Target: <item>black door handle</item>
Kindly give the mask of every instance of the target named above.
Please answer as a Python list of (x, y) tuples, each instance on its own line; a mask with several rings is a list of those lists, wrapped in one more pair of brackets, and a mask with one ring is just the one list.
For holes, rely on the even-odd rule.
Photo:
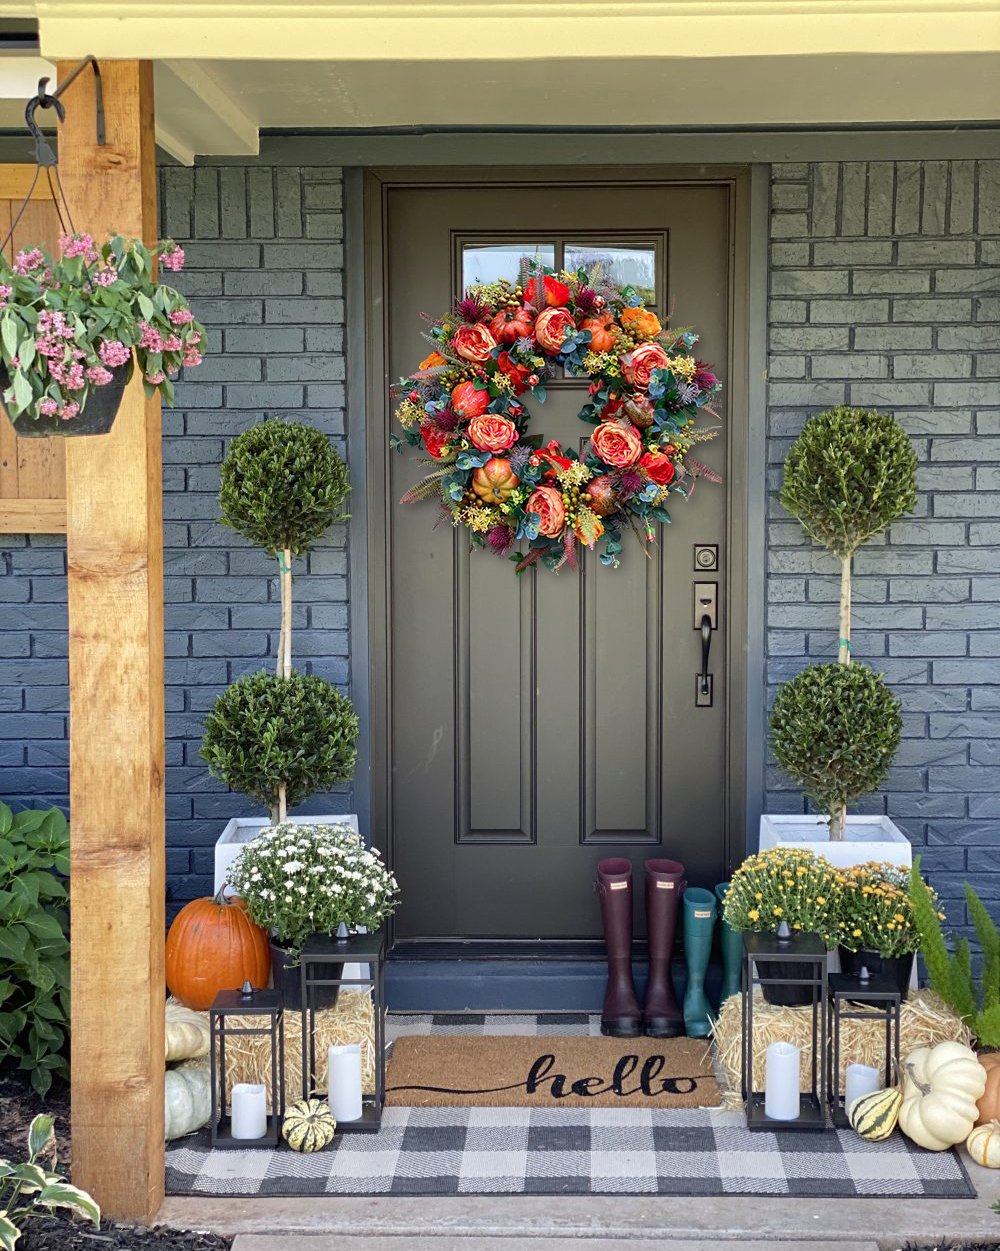
[(706, 613), (702, 616), (700, 625), (702, 646), (702, 656), (700, 680), (700, 693), (707, 696), (710, 692), (708, 668), (712, 634), (712, 623), (710, 614)]

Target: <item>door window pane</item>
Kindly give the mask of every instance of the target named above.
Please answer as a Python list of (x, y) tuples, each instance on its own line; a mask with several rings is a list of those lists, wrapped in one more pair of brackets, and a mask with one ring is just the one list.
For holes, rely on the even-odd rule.
[(555, 263), (555, 244), (526, 241), (489, 244), (465, 244), (462, 249), (462, 284), (463, 290), (471, 285), (486, 284), (504, 279), (514, 284), (519, 278), (522, 258), (539, 261), (542, 265), (553, 267)]
[(572, 271), (581, 268), (591, 271), (600, 262), (604, 277), (618, 286), (631, 285), (647, 305), (655, 305), (657, 301), (656, 288), (656, 248), (652, 245), (623, 246), (582, 243), (566, 243), (564, 252), (566, 269)]

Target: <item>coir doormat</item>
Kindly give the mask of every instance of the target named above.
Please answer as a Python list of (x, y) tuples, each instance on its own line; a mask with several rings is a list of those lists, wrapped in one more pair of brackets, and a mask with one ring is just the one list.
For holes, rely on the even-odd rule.
[(743, 1113), (689, 1108), (520, 1108), (386, 1107), (380, 1132), (338, 1135), (331, 1149), (308, 1156), (287, 1149), (211, 1150), (207, 1131), (168, 1145), (166, 1159), (167, 1194), (224, 1196), (562, 1194), (747, 1196), (969, 1198), (976, 1194), (955, 1152), (930, 1153), (906, 1141), (898, 1131), (885, 1143), (867, 1143), (850, 1130), (803, 1133), (747, 1132)]
[(391, 1048), (386, 1079), (386, 1103), (397, 1106), (574, 1107), (713, 1107), (722, 1101), (707, 1042), (686, 1038), (643, 1038), (500, 1036), (471, 1037), (398, 1037)]

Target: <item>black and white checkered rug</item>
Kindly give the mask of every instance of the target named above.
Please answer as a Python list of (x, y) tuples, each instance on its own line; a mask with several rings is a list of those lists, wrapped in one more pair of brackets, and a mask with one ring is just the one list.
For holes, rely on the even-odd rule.
[[(261, 1196), (310, 1195), (596, 1194), (759, 1195), (846, 1197), (878, 1196), (968, 1198), (976, 1194), (956, 1152), (927, 1153), (896, 1133), (888, 1142), (870, 1145), (849, 1130), (818, 1133), (748, 1133), (742, 1113), (715, 1109), (666, 1109), (389, 1107), (377, 1134), (343, 1134), (327, 1152), (304, 1156), (287, 1150), (210, 1150), (207, 1131), (167, 1145), (166, 1188), (171, 1195)], [(580, 1016), (390, 1016), (389, 1038), (410, 1034), (586, 1034), (599, 1032), (598, 1017)]]

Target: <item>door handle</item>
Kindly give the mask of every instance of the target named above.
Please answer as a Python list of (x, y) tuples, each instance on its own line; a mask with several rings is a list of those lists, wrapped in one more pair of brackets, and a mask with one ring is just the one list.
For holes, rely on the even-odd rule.
[(702, 649), (701, 671), (700, 676), (700, 694), (707, 697), (710, 693), (709, 661), (712, 633), (712, 620), (708, 612), (702, 615), (700, 626)]

